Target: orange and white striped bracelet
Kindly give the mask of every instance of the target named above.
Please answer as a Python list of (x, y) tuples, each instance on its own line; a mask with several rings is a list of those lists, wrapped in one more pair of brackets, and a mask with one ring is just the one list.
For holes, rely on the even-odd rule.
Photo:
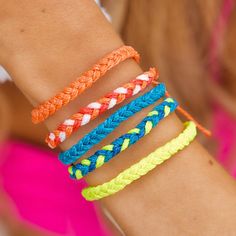
[(49, 147), (54, 148), (67, 139), (75, 131), (80, 127), (87, 124), (94, 119), (104, 112), (112, 108), (116, 105), (121, 103), (126, 99), (137, 94), (145, 89), (149, 85), (157, 80), (158, 74), (157, 70), (154, 68), (150, 68), (150, 70), (136, 77), (136, 78), (120, 87), (117, 88), (113, 91), (107, 94), (102, 98), (101, 98), (95, 102), (90, 103), (86, 107), (82, 108), (76, 113), (59, 125), (56, 130), (55, 130), (48, 135), (45, 140)]

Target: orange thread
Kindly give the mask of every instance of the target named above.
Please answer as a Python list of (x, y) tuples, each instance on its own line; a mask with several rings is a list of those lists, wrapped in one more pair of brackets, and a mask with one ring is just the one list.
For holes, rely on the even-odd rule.
[[(204, 127), (197, 121), (195, 120), (191, 114), (190, 114), (184, 109), (179, 105), (176, 110), (185, 117), (189, 120), (194, 122), (198, 129), (204, 134), (209, 137), (212, 135), (211, 131)], [(168, 91), (166, 91), (166, 95), (167, 97), (171, 97), (171, 96)], [(153, 83), (157, 84), (160, 82), (155, 81)]]
[(211, 136), (212, 135), (210, 130), (209, 130), (204, 127), (198, 122), (185, 110), (180, 106), (177, 107), (177, 111), (178, 111), (189, 120), (193, 121), (197, 127), (201, 132), (207, 136)]
[(63, 106), (74, 100), (77, 96), (81, 94), (87, 89), (108, 71), (123, 61), (127, 59), (132, 58), (137, 62), (139, 62), (140, 56), (132, 47), (128, 46), (123, 46), (113, 51), (100, 60), (89, 70), (83, 74), (73, 82), (61, 92), (60, 92), (50, 99), (48, 101), (44, 102), (32, 110), (31, 114), (32, 116), (32, 122), (36, 124), (41, 122), (45, 120), (52, 115)]

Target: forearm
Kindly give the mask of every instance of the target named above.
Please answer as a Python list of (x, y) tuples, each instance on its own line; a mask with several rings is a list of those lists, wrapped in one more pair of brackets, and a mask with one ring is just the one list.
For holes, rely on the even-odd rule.
[[(6, 3), (2, 3), (4, 12), (11, 12), (7, 15), (1, 14), (0, 22), (0, 48), (1, 52), (0, 61), (7, 69), (20, 89), (21, 89), (34, 105), (46, 100), (62, 89), (105, 54), (121, 46), (122, 42), (102, 15), (92, 1), (49, 1), (23, 1), (19, 2), (11, 0)], [(234, 182), (225, 173), (197, 143), (194, 143), (172, 159), (116, 195), (106, 198), (102, 202), (111, 213), (128, 235), (150, 235), (158, 231), (158, 235), (177, 234), (198, 234), (213, 235), (234, 232), (236, 202), (235, 197), (236, 192)], [(106, 165), (89, 175), (87, 182), (92, 185), (100, 184), (110, 179), (126, 168), (135, 163), (144, 156), (178, 135), (183, 129), (179, 120), (173, 115), (165, 120), (138, 144), (133, 146)], [(77, 99), (45, 122), (50, 130), (54, 129), (58, 123), (85, 105), (133, 78), (141, 72), (140, 67), (131, 59), (114, 68)], [(112, 112), (108, 112), (77, 131), (61, 148), (66, 149), (74, 143), (108, 116)], [(149, 108), (142, 111), (120, 127), (115, 133), (109, 136), (101, 145), (106, 144), (132, 127), (144, 117)], [(13, 6), (22, 4), (22, 10)]]

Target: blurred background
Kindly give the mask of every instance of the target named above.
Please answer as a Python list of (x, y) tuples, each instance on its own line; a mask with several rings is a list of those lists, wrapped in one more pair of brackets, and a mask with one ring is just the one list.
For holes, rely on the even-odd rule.
[[(186, 110), (190, 112), (195, 118), (213, 132), (213, 137), (209, 139), (200, 135), (199, 140), (233, 177), (236, 177), (236, 40), (236, 2), (232, 0), (128, 0), (107, 1), (98, 2), (107, 18), (121, 36), (127, 45), (133, 46), (142, 56), (142, 66), (145, 71), (150, 65), (155, 66), (160, 70), (161, 76), (160, 80), (165, 82), (170, 92)], [(30, 115), (32, 106), (10, 80), (9, 75), (0, 67), (0, 202), (0, 236), (37, 235), (122, 235), (114, 232), (100, 215), (98, 207), (83, 200), (80, 193), (85, 183), (73, 181), (67, 178), (67, 170), (57, 160), (57, 152), (48, 151), (43, 141), (47, 131), (43, 125), (32, 125)], [(94, 228), (89, 227), (91, 220)]]

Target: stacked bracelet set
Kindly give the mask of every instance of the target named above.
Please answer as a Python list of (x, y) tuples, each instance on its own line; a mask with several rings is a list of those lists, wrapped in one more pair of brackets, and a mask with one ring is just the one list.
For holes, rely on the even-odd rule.
[[(138, 179), (190, 144), (197, 134), (196, 126), (206, 134), (210, 133), (194, 120), (187, 112), (183, 110), (173, 98), (167, 92), (164, 84), (157, 82), (158, 74), (157, 69), (151, 68), (148, 71), (138, 76), (129, 82), (122, 85), (98, 100), (90, 103), (65, 120), (53, 131), (46, 137), (46, 142), (50, 148), (54, 148), (63, 142), (82, 126), (88, 124), (91, 120), (96, 119), (99, 115), (121, 103), (128, 98), (137, 95), (151, 85), (155, 85), (152, 89), (123, 106), (117, 110), (103, 122), (86, 135), (68, 150), (59, 154), (59, 159), (63, 164), (70, 165), (68, 169), (71, 177), (79, 180), (91, 172), (100, 167), (126, 149), (137, 142), (143, 137), (149, 134), (158, 124), (163, 119), (176, 110), (180, 111), (184, 115), (191, 121), (185, 123), (185, 129), (181, 134), (140, 161), (121, 173), (116, 177), (110, 181), (98, 186), (85, 188), (81, 194), (89, 201), (97, 200), (113, 194), (121, 190), (129, 184)], [(127, 46), (123, 46), (104, 57), (88, 71), (83, 74), (61, 92), (57, 94), (52, 98), (35, 108), (32, 112), (32, 120), (35, 124), (43, 121), (74, 99), (92, 85), (108, 71), (126, 59), (132, 58), (139, 63), (139, 54), (131, 47)], [(162, 98), (161, 104), (155, 106), (137, 126), (119, 137), (109, 144), (96, 151), (93, 155), (85, 159), (78, 160), (93, 147), (104, 139), (118, 127), (122, 122), (127, 120), (143, 109), (155, 103)]]

